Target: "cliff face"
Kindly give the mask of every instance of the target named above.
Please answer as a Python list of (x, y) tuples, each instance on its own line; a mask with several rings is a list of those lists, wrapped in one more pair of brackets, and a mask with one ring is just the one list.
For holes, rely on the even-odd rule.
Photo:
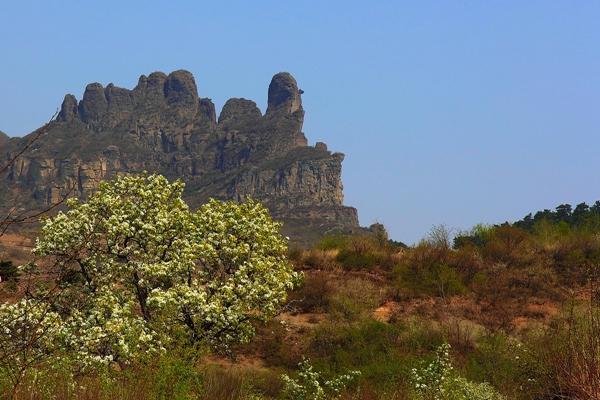
[[(242, 200), (248, 195), (265, 203), (275, 217), (284, 222), (284, 231), (297, 240), (303, 241), (328, 232), (357, 230), (358, 226), (356, 210), (343, 205), (343, 188), (341, 180), (341, 164), (344, 157), (342, 153), (331, 153), (323, 143), (308, 147), (302, 128), (304, 115), (301, 93), (294, 78), (288, 73), (275, 74), (269, 86), (267, 111), (264, 116), (253, 101), (237, 98), (228, 100), (217, 119), (214, 105), (209, 98), (200, 98), (193, 75), (186, 71), (175, 71), (168, 75), (158, 72), (141, 77), (133, 90), (93, 83), (86, 87), (82, 100), (78, 102), (74, 95), (66, 95), (59, 114), (48, 133), (39, 139), (0, 179), (0, 184), (6, 188), (3, 198), (4, 206), (17, 203), (24, 207), (47, 206), (68, 195), (84, 197), (92, 191), (100, 181), (119, 173), (158, 172), (171, 179), (180, 178), (186, 182), (186, 200), (195, 207), (210, 198)], [(6, 160), (24, 146), (29, 137), (0, 141), (0, 160)]]

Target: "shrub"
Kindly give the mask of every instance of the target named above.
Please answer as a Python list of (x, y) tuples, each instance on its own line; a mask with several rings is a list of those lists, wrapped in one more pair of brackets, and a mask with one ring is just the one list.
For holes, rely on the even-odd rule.
[(491, 233), (494, 228), (492, 226), (481, 224), (476, 224), (470, 231), (464, 232), (460, 232), (453, 240), (453, 246), (455, 249), (459, 249), (465, 246), (473, 246), (481, 248), (486, 244), (489, 239)]
[(451, 250), (444, 247), (434, 246), (427, 242), (422, 242), (412, 250), (392, 272), (394, 286), (401, 291), (405, 291), (410, 295), (431, 295), (438, 296), (443, 298), (466, 292), (466, 287), (462, 278), (456, 269), (452, 268), (449, 264), (451, 260)]
[(600, 305), (598, 301), (596, 288), (597, 282), (592, 281), (585, 301), (580, 304), (574, 304), (569, 312), (557, 318), (533, 343), (533, 347), (539, 354), (539, 358), (546, 367), (551, 382), (554, 387), (550, 386), (549, 395), (562, 398), (591, 399), (595, 400), (600, 399)]
[(325, 270), (332, 270), (338, 268), (338, 263), (336, 262), (336, 258), (337, 250), (325, 250), (313, 249), (304, 253), (301, 264), (306, 267), (314, 269)]
[(294, 310), (304, 312), (324, 312), (329, 308), (333, 291), (331, 284), (324, 273), (315, 272), (306, 275), (303, 284), (298, 288), (290, 293), (288, 297), (288, 305)]
[(301, 265), (303, 258), (304, 252), (301, 248), (297, 247), (291, 247), (288, 251), (288, 259), (294, 263), (296, 265)]
[(380, 305), (383, 299), (384, 291), (379, 285), (366, 279), (351, 277), (347, 277), (335, 285), (334, 292), (330, 298), (328, 310), (334, 320), (343, 320), (348, 322), (361, 320), (365, 317), (370, 316), (373, 310)]
[(531, 264), (535, 259), (535, 254), (532, 250), (532, 243), (530, 234), (522, 229), (506, 225), (502, 225), (493, 230), (483, 249), (484, 258), (496, 262), (501, 262), (506, 264), (511, 267), (520, 267)]
[(253, 353), (258, 353), (268, 366), (282, 366), (288, 368), (294, 368), (301, 360), (304, 352), (305, 343), (290, 340), (287, 326), (276, 320), (270, 322), (260, 329), (256, 338), (248, 345), (246, 345), (246, 351)]
[(352, 237), (339, 252), (336, 259), (345, 269), (372, 268), (377, 264), (378, 259), (375, 253), (377, 249), (377, 245), (372, 239), (365, 237)]
[(247, 394), (248, 389), (248, 385), (246, 381), (246, 377), (243, 372), (236, 368), (224, 368), (215, 366), (211, 366), (204, 369), (202, 376), (202, 394), (201, 398), (207, 400), (218, 399), (237, 400), (241, 400), (245, 398), (244, 394)]
[(405, 356), (399, 350), (400, 327), (372, 320), (365, 320), (351, 325), (331, 323), (321, 325), (315, 331), (308, 350), (315, 365), (332, 373), (339, 373), (349, 369), (360, 367), (362, 373), (361, 378), (361, 383), (368, 383), (376, 386), (381, 391), (396, 387), (403, 376), (408, 376), (409, 365)]
[(303, 360), (299, 365), (298, 379), (294, 379), (284, 374), (282, 378), (284, 385), (283, 393), (285, 398), (291, 400), (315, 400), (336, 399), (340, 397), (342, 393), (346, 388), (356, 377), (360, 375), (360, 371), (351, 371), (330, 379), (325, 379), (320, 372), (315, 371), (313, 367), (308, 360)]
[(394, 249), (386, 243), (382, 244), (378, 242), (376, 238), (364, 236), (355, 236), (348, 239), (337, 255), (336, 260), (342, 265), (344, 269), (350, 270), (355, 269), (372, 269), (376, 267), (381, 267), (385, 269), (390, 269), (395, 265), (396, 261), (393, 255)]
[(422, 318), (417, 318), (413, 317), (401, 320), (397, 324), (397, 328), (401, 334), (398, 340), (398, 345), (404, 352), (411, 353), (420, 353), (426, 351), (433, 351), (447, 341), (443, 333), (437, 324), (430, 320)]
[(348, 239), (346, 236), (336, 235), (338, 236), (325, 236), (316, 246), (317, 249), (322, 250), (332, 250), (341, 249), (345, 247), (347, 243)]
[(541, 398), (546, 385), (544, 365), (540, 363), (536, 356), (529, 348), (519, 341), (502, 333), (495, 333), (481, 337), (478, 341), (474, 351), (468, 355), (464, 373), (470, 378), (481, 381), (485, 380), (501, 390), (512, 398), (517, 399)]
[(0, 261), (0, 282), (13, 281), (17, 281), (19, 277), (19, 273), (18, 266), (14, 265), (12, 261)]
[(435, 358), (430, 362), (412, 370), (412, 374), (414, 389), (414, 398), (417, 400), (502, 400), (505, 398), (496, 391), (492, 386), (487, 383), (477, 383), (471, 382), (457, 375), (454, 371), (449, 355), (450, 345), (444, 344), (436, 350)]

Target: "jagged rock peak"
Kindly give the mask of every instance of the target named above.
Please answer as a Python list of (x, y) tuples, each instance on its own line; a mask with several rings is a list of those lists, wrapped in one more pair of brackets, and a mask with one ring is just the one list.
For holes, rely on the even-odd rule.
[(177, 70), (168, 75), (165, 88), (165, 93), (168, 104), (185, 104), (189, 105), (196, 104), (199, 98), (196, 84), (193, 76), (189, 71), (183, 70)]
[(206, 117), (210, 124), (214, 126), (217, 122), (216, 115), (216, 109), (214, 104), (210, 98), (201, 98), (199, 101), (199, 107), (200, 113)]
[(315, 147), (317, 150), (324, 151), (328, 151), (327, 145), (323, 142), (316, 142)]
[[(104, 88), (101, 83), (91, 83), (87, 85), (82, 100), (77, 104), (76, 98), (72, 95), (66, 95), (63, 101), (59, 115), (57, 120), (67, 122), (77, 118), (86, 123), (94, 125), (99, 122), (110, 127), (139, 107), (146, 110), (154, 110), (158, 108), (173, 107), (194, 114), (199, 107), (203, 105), (198, 95), (197, 87), (193, 76), (189, 71), (178, 70), (172, 72), (168, 75), (162, 72), (154, 72), (147, 76), (143, 75), (139, 78), (138, 83), (133, 90), (117, 87), (111, 83)], [(209, 106), (206, 102), (203, 106)]]
[[(111, 83), (104, 87), (99, 82), (87, 84), (82, 100), (77, 104), (76, 98), (69, 94), (64, 98), (58, 120), (66, 122), (79, 118), (86, 123), (94, 125), (98, 122), (107, 123), (113, 126), (118, 118), (128, 114), (139, 107), (148, 110), (167, 107), (173, 107), (184, 109), (193, 115), (198, 109), (212, 121), (216, 121), (214, 106), (208, 99), (200, 99), (197, 86), (193, 76), (188, 70), (176, 70), (167, 75), (161, 71), (153, 72), (147, 76), (141, 75), (136, 86), (133, 90), (117, 87)], [(302, 121), (303, 110), (301, 98), (302, 90), (298, 89), (296, 81), (292, 75), (286, 72), (281, 72), (274, 75), (269, 86), (267, 115), (288, 115), (301, 111), (298, 117)], [(238, 116), (244, 119), (249, 118), (253, 120), (262, 115), (260, 110), (253, 101), (242, 99), (230, 99), (224, 107), (218, 119), (224, 121)], [(104, 118), (108, 114), (108, 120)]]
[(0, 131), (0, 146), (7, 142), (8, 142), (9, 138), (10, 139), (8, 135), (2, 131)]
[(98, 83), (92, 83), (87, 85), (81, 102), (79, 103), (78, 110), (82, 120), (86, 122), (97, 121), (105, 114), (108, 109), (108, 102), (102, 84)]
[(262, 117), (262, 113), (254, 101), (242, 98), (232, 98), (227, 100), (220, 113), (218, 122), (220, 124), (227, 123), (231, 121), (242, 121), (255, 122)]
[(145, 75), (141, 75), (138, 81), (138, 85), (135, 87), (134, 91), (139, 92), (154, 92), (163, 96), (164, 96), (164, 85), (168, 78), (166, 74), (162, 72), (157, 71), (152, 73), (147, 77)]
[(61, 106), (61, 110), (56, 118), (60, 121), (64, 121), (67, 122), (77, 118), (78, 112), (78, 107), (77, 100), (74, 95), (70, 94), (65, 95), (65, 96)]
[(283, 111), (290, 114), (302, 109), (301, 95), (304, 91), (298, 89), (297, 82), (291, 74), (287, 72), (280, 72), (273, 76), (268, 91), (268, 105), (267, 114), (271, 114), (277, 111)]
[(166, 98), (169, 104), (176, 104), (180, 103), (189, 104), (196, 103), (199, 97), (196, 83), (194, 77), (189, 71), (183, 70), (172, 71), (169, 75), (159, 71), (151, 73), (149, 76), (141, 75), (134, 90), (137, 95), (142, 96), (148, 99), (157, 98), (155, 99)]

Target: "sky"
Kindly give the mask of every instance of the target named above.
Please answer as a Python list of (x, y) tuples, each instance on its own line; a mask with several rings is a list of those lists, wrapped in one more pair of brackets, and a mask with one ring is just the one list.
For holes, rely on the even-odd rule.
[(600, 198), (600, 1), (573, 1), (466, 1), (260, 1), (54, 1), (0, 0), (0, 129), (12, 136), (24, 135), (50, 119), (67, 92), (81, 98), (86, 83), (95, 82), (133, 88), (141, 74), (186, 69), (194, 73), (201, 97), (211, 97), (219, 110), (229, 97), (253, 98), (265, 112), (268, 85), (273, 74), (285, 70), (293, 74), (304, 92), (303, 103), (306, 113), (304, 131), (310, 142), (325, 141), (331, 150), (346, 153), (343, 169), (345, 204), (357, 207), (361, 225), (383, 222), (394, 239), (414, 244), (434, 226), (443, 224), (457, 232), (479, 223), (495, 223), (522, 218), (527, 213), (565, 203), (593, 202)]

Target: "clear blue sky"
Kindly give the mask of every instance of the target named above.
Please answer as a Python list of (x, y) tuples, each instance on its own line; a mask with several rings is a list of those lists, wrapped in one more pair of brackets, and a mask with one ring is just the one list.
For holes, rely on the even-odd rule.
[(305, 132), (311, 142), (326, 141), (331, 149), (345, 153), (344, 174), (346, 204), (358, 207), (361, 223), (384, 222), (395, 239), (414, 243), (436, 223), (463, 230), (479, 222), (493, 223), (519, 218), (529, 212), (563, 203), (600, 200), (600, 2), (591, 1), (288, 1), (45, 1), (0, 1), (0, 130), (19, 136), (42, 124), (53, 114), (67, 91), (80, 98), (86, 83), (95, 81), (133, 88), (139, 75), (158, 70), (188, 69), (195, 75), (201, 96), (212, 97), (219, 109), (228, 97), (254, 98), (264, 110), (268, 84), (274, 72), (291, 71), (305, 92), (303, 99), (306, 112)]

